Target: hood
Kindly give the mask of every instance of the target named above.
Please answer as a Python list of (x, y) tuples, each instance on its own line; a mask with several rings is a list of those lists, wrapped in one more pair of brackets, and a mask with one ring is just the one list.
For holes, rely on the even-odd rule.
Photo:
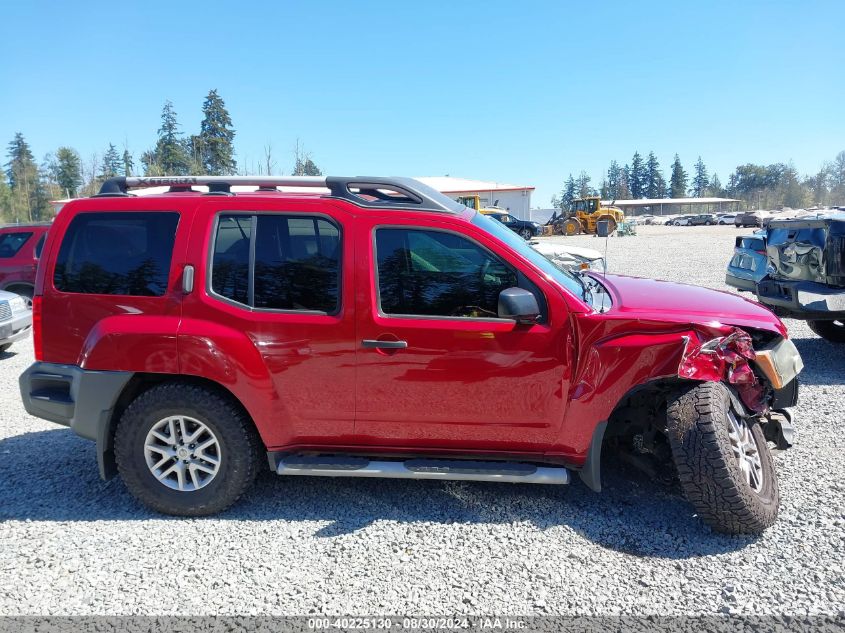
[(589, 260), (601, 259), (604, 256), (600, 252), (594, 249), (582, 247), (572, 246), (564, 244), (555, 244), (545, 242), (541, 243), (531, 243), (530, 246), (545, 256), (571, 255)]
[(657, 280), (617, 275), (594, 275), (594, 278), (608, 287), (613, 298), (613, 306), (609, 312), (630, 318), (662, 322), (696, 323), (712, 325), (716, 323), (767, 330), (785, 336), (786, 329), (782, 322), (769, 310), (760, 304), (729, 292), (719, 291), (697, 286)]

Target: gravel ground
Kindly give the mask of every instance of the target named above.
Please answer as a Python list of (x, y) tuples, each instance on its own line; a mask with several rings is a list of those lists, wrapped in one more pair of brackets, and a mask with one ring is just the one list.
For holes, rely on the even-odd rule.
[[(778, 523), (760, 538), (717, 536), (699, 522), (676, 491), (612, 463), (606, 465), (606, 492), (594, 495), (577, 480), (569, 487), (376, 480), (281, 478), (266, 472), (243, 502), (219, 517), (196, 520), (163, 518), (138, 507), (119, 480), (99, 481), (93, 444), (75, 437), (70, 431), (26, 415), (19, 401), (17, 376), (32, 360), (29, 340), (16, 345), (0, 359), (0, 614), (353, 614), (396, 613), (595, 614), (845, 614), (845, 480), (843, 474), (844, 351), (816, 337), (802, 322), (787, 322), (806, 363), (797, 420), (800, 434), (798, 446), (775, 457), (783, 503)], [(641, 227), (639, 236), (608, 240), (610, 270), (723, 288), (723, 273), (737, 231), (731, 227)], [(558, 239), (604, 250), (604, 239), (579, 237)]]

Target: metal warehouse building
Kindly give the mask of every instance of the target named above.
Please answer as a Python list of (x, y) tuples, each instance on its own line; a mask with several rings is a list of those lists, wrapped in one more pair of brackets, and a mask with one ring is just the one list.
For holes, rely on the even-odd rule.
[(531, 186), (525, 186), (444, 176), (442, 177), (417, 177), (418, 180), (454, 199), (462, 196), (479, 195), (482, 207), (497, 206), (508, 211), (517, 218), (530, 220), (531, 195), (535, 188)]

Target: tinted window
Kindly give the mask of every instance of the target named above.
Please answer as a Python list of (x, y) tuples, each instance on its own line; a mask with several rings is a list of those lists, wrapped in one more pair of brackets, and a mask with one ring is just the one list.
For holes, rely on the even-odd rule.
[(113, 295), (160, 296), (166, 293), (175, 236), (179, 218), (178, 213), (84, 213), (75, 217), (70, 224), (64, 237), (56, 263), (54, 282), (56, 289), (65, 292)]
[(376, 243), (380, 302), (382, 311), (387, 314), (488, 318), (497, 318), (498, 294), (506, 288), (518, 286), (516, 273), (497, 258), (478, 245), (460, 236), (446, 232), (402, 229), (379, 229), (376, 233)]
[[(227, 215), (220, 218), (215, 246), (212, 275), (212, 290), (219, 295), (249, 306), (262, 309), (316, 311), (328, 313), (336, 313), (340, 305), (340, 235), (338, 227), (325, 218), (267, 214), (254, 216), (240, 215)], [(255, 258), (249, 257), (252, 249)], [(250, 294), (250, 277), (253, 282)]]
[(32, 232), (16, 232), (14, 233), (6, 233), (0, 236), (0, 258), (10, 258), (16, 255), (27, 241), (32, 235)]
[(248, 294), (250, 242), (252, 231), (252, 218), (248, 216), (222, 216), (219, 221), (214, 249), (212, 272), (212, 290), (219, 295), (244, 304), (249, 304)]

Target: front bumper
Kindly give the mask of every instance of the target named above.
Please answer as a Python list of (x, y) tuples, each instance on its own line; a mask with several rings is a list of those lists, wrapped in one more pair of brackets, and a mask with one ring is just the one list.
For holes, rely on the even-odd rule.
[(70, 428), (79, 436), (96, 441), (101, 476), (108, 478), (113, 475), (113, 450), (111, 428), (114, 410), (120, 395), (132, 376), (132, 372), (86, 370), (77, 366), (35, 362), (20, 376), (19, 383), (23, 404), (29, 414)]
[(0, 345), (4, 345), (12, 343), (22, 339), (30, 334), (32, 323), (32, 313), (28, 309), (26, 312), (15, 315), (11, 319), (0, 324)]
[(817, 282), (784, 280), (774, 279), (766, 277), (757, 284), (756, 293), (759, 301), (772, 308), (780, 315), (808, 319), (817, 318), (830, 320), (845, 317), (845, 288), (834, 288)]

